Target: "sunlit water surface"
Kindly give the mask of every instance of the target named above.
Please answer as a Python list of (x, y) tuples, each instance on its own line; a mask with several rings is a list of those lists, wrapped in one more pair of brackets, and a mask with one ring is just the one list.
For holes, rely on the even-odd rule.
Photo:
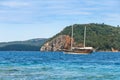
[(61, 52), (25, 52), (7, 51), (1, 51), (0, 54), (0, 80), (120, 80), (120, 54), (119, 52), (115, 53), (111, 52), (96, 52), (92, 54), (84, 55), (69, 54), (65, 54)]

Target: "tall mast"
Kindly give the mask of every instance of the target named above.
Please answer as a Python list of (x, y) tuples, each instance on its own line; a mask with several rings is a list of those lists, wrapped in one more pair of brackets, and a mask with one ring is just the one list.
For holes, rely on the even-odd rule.
[(85, 48), (85, 44), (86, 36), (86, 27), (85, 25), (84, 34), (84, 46)]
[(72, 24), (72, 29), (71, 40), (71, 49), (72, 51), (73, 43), (73, 26)]

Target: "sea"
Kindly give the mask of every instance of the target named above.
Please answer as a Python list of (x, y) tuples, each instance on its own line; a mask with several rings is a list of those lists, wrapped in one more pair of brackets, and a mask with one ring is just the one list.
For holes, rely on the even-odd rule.
[(0, 80), (120, 80), (120, 52), (95, 52), (91, 54), (71, 54), (60, 52), (42, 52), (36, 51), (38, 52), (32, 51), (0, 51)]

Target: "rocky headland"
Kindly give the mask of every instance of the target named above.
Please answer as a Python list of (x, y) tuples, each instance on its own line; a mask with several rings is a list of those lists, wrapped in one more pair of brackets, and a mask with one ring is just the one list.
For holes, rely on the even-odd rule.
[[(96, 49), (98, 50), (96, 51), (111, 51), (111, 48), (118, 49), (116, 50), (120, 51), (120, 27), (118, 26), (113, 26), (102, 23), (103, 24), (91, 23), (89, 24), (76, 24), (65, 27), (62, 31), (46, 41), (42, 46), (40, 50), (43, 51), (58, 51), (62, 50), (67, 49), (67, 50), (71, 48), (71, 40), (73, 41), (73, 46), (76, 47), (81, 47), (83, 46), (84, 34), (84, 29), (85, 25), (87, 27), (86, 32), (86, 46), (91, 46)], [(71, 29), (73, 25), (73, 39), (71, 39), (71, 35), (72, 30)]]
[(72, 40), (71, 37), (68, 35), (60, 35), (50, 41), (48, 41), (41, 47), (41, 51), (58, 51), (64, 49), (70, 49), (71, 43), (71, 39), (73, 42), (73, 38)]

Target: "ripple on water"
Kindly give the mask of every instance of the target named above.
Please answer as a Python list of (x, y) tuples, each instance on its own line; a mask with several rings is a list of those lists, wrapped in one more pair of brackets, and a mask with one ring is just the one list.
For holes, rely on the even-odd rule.
[(58, 52), (50, 53), (52, 52), (43, 52), (45, 53), (37, 52), (0, 52), (0, 80), (120, 80), (120, 62), (119, 64), (120, 58), (120, 54), (118, 53), (113, 54), (113, 53), (106, 53), (100, 52), (102, 53), (96, 53), (89, 55), (75, 55), (65, 54)]

